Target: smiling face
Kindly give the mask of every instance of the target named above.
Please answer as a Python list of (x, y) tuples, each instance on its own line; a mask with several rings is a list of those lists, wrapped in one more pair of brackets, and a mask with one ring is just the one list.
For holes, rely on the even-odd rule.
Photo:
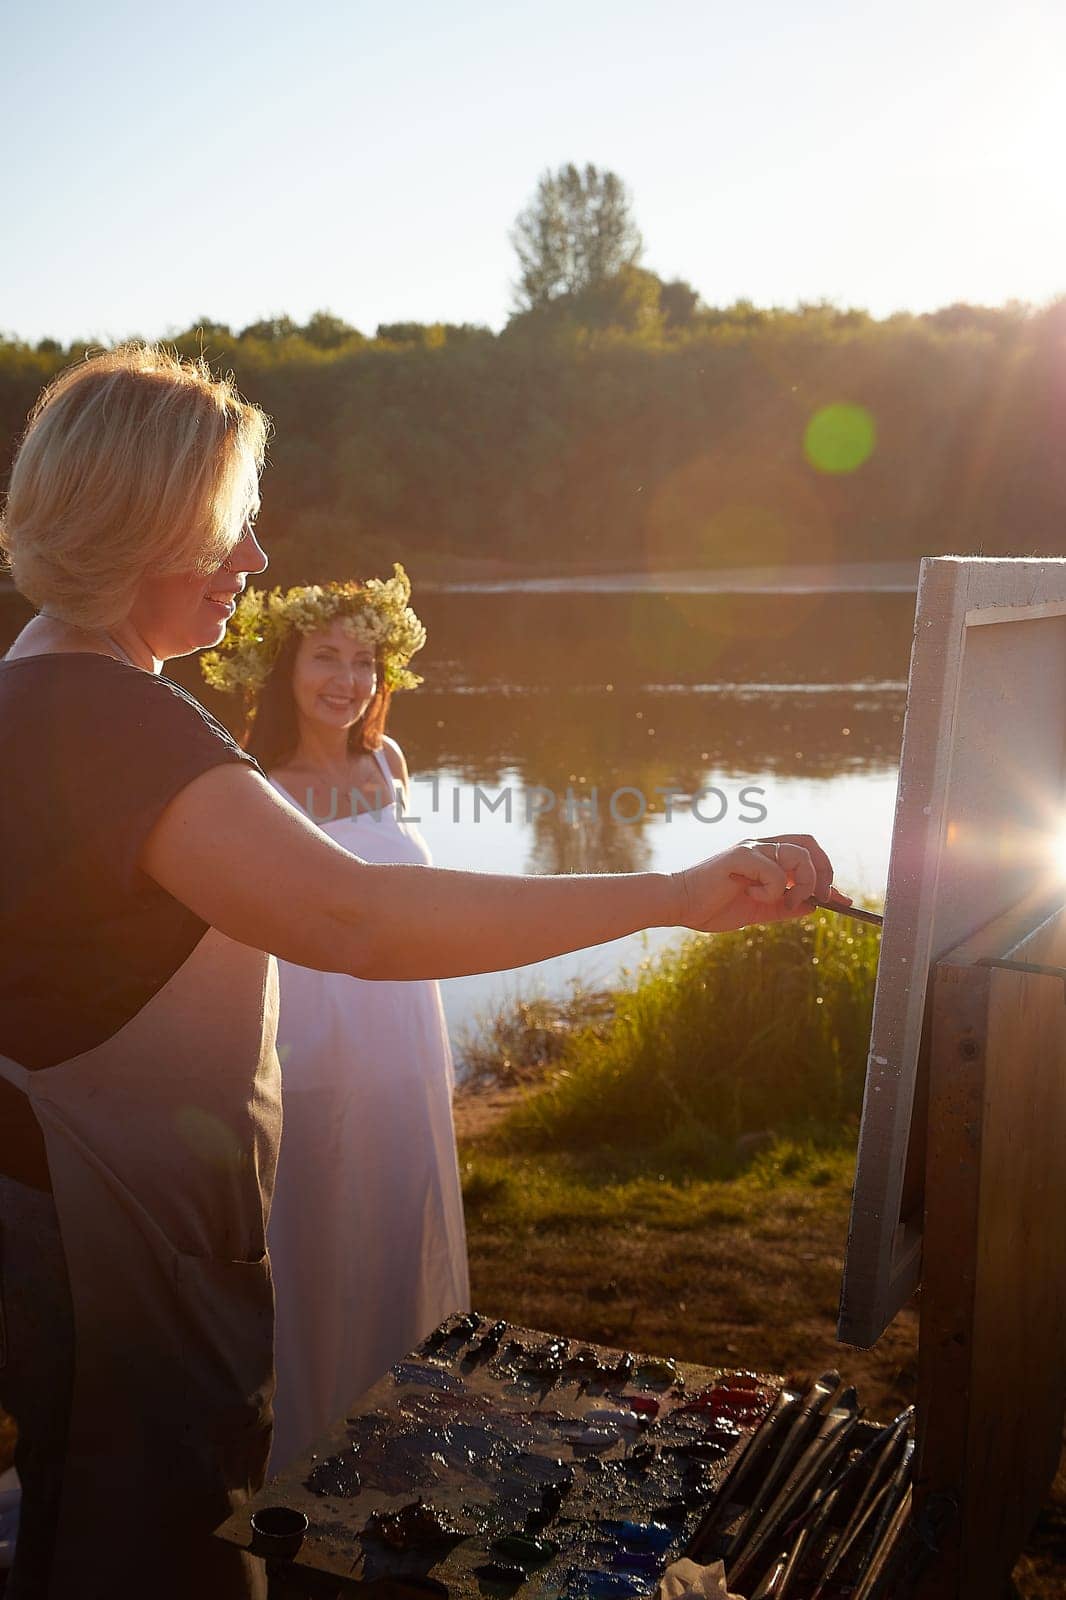
[(373, 645), (358, 633), (350, 630), (343, 619), (335, 619), (331, 624), (301, 637), (293, 668), (292, 688), (299, 719), (339, 730), (347, 730), (364, 715), (374, 698), (377, 687), (377, 665)]
[(256, 538), (253, 525), (260, 504), (256, 493), (242, 529), (241, 537), (228, 556), (226, 564), (206, 575), (198, 571), (149, 575), (141, 581), (128, 620), (156, 657), (163, 659), (186, 655), (203, 648), (217, 646), (224, 637), (226, 626), (235, 609), (236, 598), (244, 588), (248, 577), (266, 570), (269, 560)]

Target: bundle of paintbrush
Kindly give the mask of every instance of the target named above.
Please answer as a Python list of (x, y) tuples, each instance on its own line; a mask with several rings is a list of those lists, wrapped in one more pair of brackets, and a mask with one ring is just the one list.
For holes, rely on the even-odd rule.
[(757, 1600), (872, 1600), (891, 1593), (893, 1558), (908, 1518), (913, 1448), (911, 1407), (883, 1429), (863, 1422), (854, 1388), (843, 1387), (838, 1373), (828, 1371), (801, 1393), (783, 1389), (717, 1496), (685, 1553), (696, 1562), (724, 1559), (730, 1591)]

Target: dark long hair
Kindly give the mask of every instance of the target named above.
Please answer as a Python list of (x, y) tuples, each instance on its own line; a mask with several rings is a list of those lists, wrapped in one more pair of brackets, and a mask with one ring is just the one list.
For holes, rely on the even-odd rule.
[[(265, 772), (283, 766), (296, 751), (299, 734), (297, 712), (292, 684), (296, 657), (303, 634), (294, 629), (281, 648), (270, 673), (254, 704), (249, 707), (244, 731), (240, 740), (242, 747), (255, 757)], [(383, 662), (377, 660), (377, 691), (363, 715), (348, 731), (348, 754), (371, 752), (381, 749), (392, 692), (384, 684)]]

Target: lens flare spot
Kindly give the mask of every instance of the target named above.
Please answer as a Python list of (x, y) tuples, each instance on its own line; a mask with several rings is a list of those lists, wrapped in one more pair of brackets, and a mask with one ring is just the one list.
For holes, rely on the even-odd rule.
[(180, 1140), (205, 1164), (221, 1168), (232, 1166), (240, 1160), (242, 1154), (240, 1142), (232, 1129), (215, 1114), (196, 1106), (186, 1106), (177, 1110), (174, 1117), (175, 1131)]
[(819, 472), (841, 476), (853, 472), (872, 455), (876, 442), (876, 427), (872, 414), (862, 406), (844, 403), (835, 403), (819, 409), (809, 420), (804, 435), (804, 452), (809, 463)]

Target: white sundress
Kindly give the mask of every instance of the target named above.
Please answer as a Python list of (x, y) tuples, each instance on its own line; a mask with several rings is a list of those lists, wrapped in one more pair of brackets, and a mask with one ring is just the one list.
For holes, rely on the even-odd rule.
[[(280, 1002), (277, 1047), (282, 1066), (283, 1134), (268, 1235), (276, 1294), (276, 1368), (275, 1428), (270, 1470), (280, 1471), (350, 1409), (353, 1402), (448, 1314), (469, 1305), (466, 1241), (452, 1116), (453, 1066), (438, 984), (431, 981), (368, 981), (279, 962)], [(431, 864), (429, 849), (417, 827), (403, 819), (395, 782), (381, 752), (375, 752), (391, 799), (379, 810), (316, 824), (341, 846), (373, 864)], [(297, 800), (277, 783), (273, 786), (293, 805)]]

